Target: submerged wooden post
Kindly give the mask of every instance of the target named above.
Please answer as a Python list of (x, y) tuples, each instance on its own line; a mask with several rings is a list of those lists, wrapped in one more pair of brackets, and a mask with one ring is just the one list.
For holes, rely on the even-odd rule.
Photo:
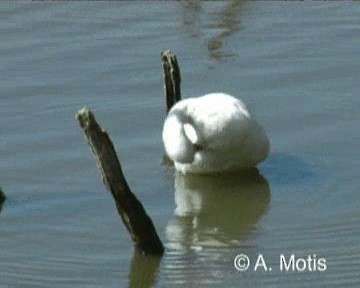
[(108, 134), (98, 125), (92, 112), (86, 108), (82, 108), (76, 115), (78, 121), (85, 134), (87, 140), (101, 173), (103, 182), (112, 195), (115, 201), (116, 207), (132, 239), (134, 245), (137, 250), (143, 254), (163, 255), (164, 250), (163, 245), (156, 231), (152, 221), (146, 212), (141, 203), (131, 191), (123, 174), (121, 166), (116, 154), (113, 144)]
[(166, 112), (168, 113), (174, 104), (181, 100), (181, 88), (180, 90), (181, 78), (180, 71), (177, 60), (176, 55), (169, 50), (168, 50), (161, 53), (161, 57), (163, 70), (164, 84), (164, 89), (166, 105)]

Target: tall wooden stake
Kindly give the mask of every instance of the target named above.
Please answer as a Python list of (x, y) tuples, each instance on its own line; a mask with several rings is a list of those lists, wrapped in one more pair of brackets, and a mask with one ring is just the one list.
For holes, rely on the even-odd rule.
[(166, 105), (166, 112), (168, 113), (174, 104), (181, 100), (181, 88), (180, 90), (181, 78), (180, 71), (177, 60), (176, 55), (169, 50), (168, 50), (161, 53), (161, 57), (163, 70), (164, 84), (164, 89)]
[(146, 212), (142, 204), (131, 191), (123, 174), (121, 166), (117, 156), (112, 142), (108, 134), (98, 125), (92, 112), (86, 108), (79, 110), (76, 116), (88, 142), (101, 174), (103, 182), (114, 198), (116, 207), (132, 239), (134, 245), (137, 250), (143, 254), (163, 255), (164, 247), (156, 231), (152, 221)]

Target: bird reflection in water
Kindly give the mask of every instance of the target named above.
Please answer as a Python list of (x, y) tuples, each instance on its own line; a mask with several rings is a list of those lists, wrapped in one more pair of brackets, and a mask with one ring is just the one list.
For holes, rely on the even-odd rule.
[(172, 249), (183, 250), (222, 247), (240, 246), (242, 241), (252, 232), (256, 231), (256, 225), (259, 220), (267, 210), (270, 200), (270, 189), (267, 180), (259, 173), (258, 169), (255, 168), (248, 171), (231, 174), (207, 175), (185, 175), (175, 172), (175, 217), (170, 220), (166, 229), (166, 233), (168, 240), (167, 246)]

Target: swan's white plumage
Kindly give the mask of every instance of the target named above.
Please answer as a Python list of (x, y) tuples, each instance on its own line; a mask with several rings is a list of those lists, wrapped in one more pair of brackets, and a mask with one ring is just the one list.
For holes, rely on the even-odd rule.
[(163, 131), (163, 139), (165, 150), (170, 159), (174, 161), (175, 168), (183, 173), (211, 173), (248, 168), (255, 166), (266, 158), (269, 151), (269, 141), (264, 130), (251, 116), (244, 103), (240, 100), (224, 93), (212, 93), (200, 97), (185, 99), (175, 104), (169, 112), (164, 124)]
[(199, 138), (197, 133), (193, 125), (189, 123), (185, 123), (183, 126), (184, 131), (185, 135), (190, 141), (191, 143), (195, 145), (199, 145)]

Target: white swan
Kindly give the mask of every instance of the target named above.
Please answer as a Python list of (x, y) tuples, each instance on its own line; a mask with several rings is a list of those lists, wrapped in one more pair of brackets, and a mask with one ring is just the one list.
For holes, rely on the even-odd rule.
[(268, 154), (270, 145), (268, 138), (264, 130), (252, 117), (243, 102), (236, 98), (230, 95), (222, 93), (211, 93), (200, 97), (184, 99), (176, 103), (170, 110), (164, 123), (162, 136), (165, 149), (167, 155), (174, 163), (176, 169), (184, 174), (189, 173), (198, 173), (200, 174), (230, 171), (254, 167), (266, 158)]

